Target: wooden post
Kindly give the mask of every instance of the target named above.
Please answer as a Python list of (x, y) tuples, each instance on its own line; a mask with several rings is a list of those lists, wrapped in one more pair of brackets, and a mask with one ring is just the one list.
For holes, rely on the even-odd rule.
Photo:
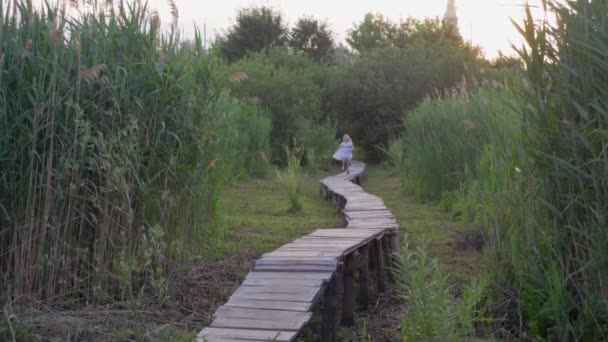
[(392, 230), (389, 234), (390, 243), (391, 249), (391, 254), (393, 262), (393, 268), (399, 266), (401, 262), (401, 243), (398, 230)]
[(332, 277), (325, 292), (324, 303), (321, 340), (324, 342), (336, 342), (336, 321), (337, 309), (339, 298), (339, 291), (344, 264), (339, 262), (336, 273)]
[(376, 260), (375, 256), (376, 254), (376, 245), (372, 240), (369, 245), (369, 269), (371, 270), (375, 270), (376, 268)]
[(345, 263), (343, 279), (343, 286), (342, 309), (342, 316), (341, 325), (349, 327), (354, 325), (354, 271), (355, 265), (354, 254), (352, 252), (345, 257)]
[(359, 296), (358, 301), (362, 309), (367, 311), (369, 303), (369, 243), (360, 247), (359, 252)]
[(389, 281), (393, 282), (394, 281), (393, 270), (393, 256), (391, 251), (390, 242), (390, 235), (388, 234), (384, 234), (382, 238), (383, 252), (385, 267)]
[(376, 268), (377, 286), (378, 292), (383, 293), (386, 291), (385, 274), (383, 259), (383, 251), (382, 244), (381, 240), (374, 240), (375, 250), (374, 257), (376, 264)]

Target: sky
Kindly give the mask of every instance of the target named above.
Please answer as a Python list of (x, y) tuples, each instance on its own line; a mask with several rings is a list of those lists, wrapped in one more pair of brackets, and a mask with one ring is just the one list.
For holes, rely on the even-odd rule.
[[(448, 0), (279, 0), (175, 0), (179, 13), (179, 24), (183, 37), (190, 38), (194, 35), (194, 23), (202, 30), (206, 25), (207, 39), (212, 40), (217, 34), (221, 34), (233, 24), (238, 9), (246, 7), (263, 5), (272, 7), (282, 12), (289, 24), (295, 23), (298, 18), (308, 15), (328, 22), (337, 40), (343, 43), (349, 29), (362, 20), (367, 12), (381, 13), (395, 22), (409, 16), (420, 18), (429, 17), (443, 17)], [(456, 0), (459, 19), (459, 28), (464, 39), (482, 47), (487, 57), (492, 58), (497, 56), (499, 50), (508, 55), (512, 55), (513, 51), (510, 46), (510, 41), (521, 46), (521, 39), (509, 18), (520, 22), (523, 17), (523, 4), (526, 0)], [(168, 0), (149, 0), (149, 4), (159, 12), (165, 23), (170, 22)], [(530, 5), (538, 6), (542, 0), (529, 0)]]

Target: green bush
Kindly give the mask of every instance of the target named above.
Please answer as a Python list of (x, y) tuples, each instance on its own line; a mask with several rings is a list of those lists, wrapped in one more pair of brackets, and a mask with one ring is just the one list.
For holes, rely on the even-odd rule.
[(379, 49), (358, 57), (352, 63), (339, 65), (330, 69), (324, 92), (324, 108), (339, 124), (341, 130), (346, 131), (357, 141), (358, 145), (374, 153), (376, 145), (387, 145), (390, 137), (398, 135), (403, 128), (402, 122), (403, 112), (413, 108), (436, 90), (451, 87), (461, 80), (465, 72), (465, 65), (470, 59), (466, 52), (449, 44), (419, 42), (418, 41), (401, 48), (392, 47)]
[(271, 140), (273, 161), (284, 162), (285, 158), (283, 146), (290, 143), (297, 132), (297, 122), (302, 119), (316, 121), (321, 119), (321, 92), (319, 83), (323, 77), (319, 70), (307, 57), (300, 55), (291, 55), (280, 49), (273, 49), (267, 54), (256, 54), (225, 67), (218, 72), (218, 79), (229, 87), (234, 96), (261, 106), (267, 110), (272, 115), (272, 125)]
[(331, 162), (333, 154), (337, 146), (336, 129), (334, 125), (330, 123), (324, 124), (316, 124), (310, 120), (300, 119), (297, 125), (297, 132), (296, 136), (298, 141), (302, 144), (305, 150), (305, 160), (306, 164), (311, 171), (316, 171), (323, 167), (328, 167)]

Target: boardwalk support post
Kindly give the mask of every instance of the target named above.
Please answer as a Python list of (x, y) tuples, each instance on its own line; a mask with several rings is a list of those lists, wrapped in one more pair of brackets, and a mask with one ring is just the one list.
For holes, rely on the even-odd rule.
[(385, 267), (389, 281), (393, 282), (394, 281), (393, 270), (393, 255), (391, 250), (390, 241), (390, 236), (386, 233), (382, 238), (382, 243), (384, 252), (383, 255), (384, 259)]
[(382, 244), (381, 240), (374, 240), (374, 255), (376, 270), (377, 284), (377, 288), (378, 292), (383, 293), (386, 291), (386, 287), (385, 274), (383, 259), (383, 251)]
[(341, 283), (342, 273), (344, 267), (344, 263), (339, 263), (336, 272), (331, 279), (325, 293), (325, 301), (323, 313), (322, 331), (321, 342), (336, 342), (336, 320), (339, 297), (339, 291)]
[(367, 310), (369, 303), (369, 245), (367, 244), (359, 248), (359, 296), (358, 301), (360, 305), (362, 310)]
[(399, 235), (399, 233), (396, 229), (387, 234), (389, 234), (390, 243), (391, 249), (391, 256), (393, 260), (393, 268), (395, 268), (399, 266), (401, 262), (401, 243)]
[(354, 270), (355, 266), (354, 253), (349, 253), (345, 258), (344, 274), (343, 279), (342, 316), (341, 325), (349, 327), (354, 325)]

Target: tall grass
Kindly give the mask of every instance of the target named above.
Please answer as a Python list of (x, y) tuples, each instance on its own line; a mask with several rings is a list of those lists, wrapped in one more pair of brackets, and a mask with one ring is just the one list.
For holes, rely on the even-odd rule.
[(521, 251), (517, 262), (526, 269), (512, 268), (516, 281), (511, 288), (521, 289), (522, 297), (527, 299), (523, 306), (524, 313), (530, 320), (532, 331), (537, 335), (551, 339), (570, 340), (608, 339), (608, 273), (606, 267), (608, 260), (608, 231), (607, 227), (608, 199), (608, 135), (606, 129), (608, 122), (608, 22), (608, 2), (600, 0), (563, 2), (549, 1), (549, 11), (557, 16), (557, 24), (553, 27), (547, 24), (535, 25), (528, 8), (526, 22), (518, 27), (528, 45), (519, 51), (527, 67), (527, 75), (533, 89), (524, 108), (524, 145), (535, 167), (535, 173), (530, 176), (530, 182), (539, 185), (539, 204), (533, 223), (528, 224), (529, 236), (543, 237), (527, 241), (521, 233), (513, 239)]
[(499, 85), (485, 87), (480, 91), (469, 93), (464, 84), (455, 92), (439, 98), (431, 98), (406, 115), (405, 124), (407, 131), (403, 167), (406, 176), (405, 190), (421, 198), (439, 200), (443, 193), (457, 189), (466, 178), (476, 175), (478, 162), (484, 148), (489, 142), (489, 118), (499, 115), (504, 112), (512, 112), (509, 105), (500, 100), (501, 96)]
[[(463, 219), (476, 223), (483, 229), (487, 244), (486, 255), (492, 282), (488, 295), (498, 314), (506, 319), (506, 329), (520, 338), (591, 341), (608, 339), (608, 274), (605, 270), (608, 260), (606, 219), (608, 210), (608, 135), (605, 130), (608, 123), (608, 85), (605, 76), (608, 72), (608, 17), (598, 13), (608, 13), (606, 1), (582, 0), (564, 3), (548, 2), (549, 12), (557, 15), (556, 26), (535, 22), (529, 10), (525, 21), (519, 28), (527, 44), (519, 52), (526, 65), (527, 87), (502, 91), (495, 96), (482, 96), (487, 105), (478, 110), (471, 100), (464, 108), (468, 116), (481, 118), (483, 139), (451, 132), (460, 118), (452, 120), (454, 109), (462, 105), (462, 99), (450, 99), (421, 107), (427, 124), (416, 125), (416, 112), (407, 126), (409, 142), (434, 145), (426, 147), (408, 145), (407, 158), (420, 164), (407, 168), (407, 177), (418, 182), (417, 194), (437, 198), (443, 196), (450, 208), (461, 213)], [(450, 178), (455, 164), (458, 177), (452, 182)], [(424, 128), (432, 129), (434, 133), (422, 133)]]
[(425, 247), (420, 247), (412, 251), (406, 243), (403, 253), (395, 273), (400, 294), (407, 304), (408, 312), (403, 319), (402, 332), (403, 339), (409, 341), (459, 341), (475, 336), (474, 323), (482, 319), (478, 306), (483, 298), (484, 284), (476, 279), (463, 290), (463, 298), (454, 300), (449, 290), (447, 277), (439, 260), (429, 257)]
[[(228, 128), (234, 120), (235, 105), (221, 100), (220, 90), (213, 83), (211, 75), (216, 58), (203, 50), (201, 37), (197, 34), (193, 49), (184, 49), (173, 31), (161, 35), (159, 17), (137, 2), (104, 3), (70, 18), (65, 8), (52, 7), (34, 8), (30, 1), (0, 2), (0, 177), (0, 290), (3, 297), (16, 297), (26, 294), (52, 300), (69, 295), (86, 303), (121, 294), (126, 278), (130, 289), (140, 288), (154, 276), (160, 296), (163, 287), (158, 275), (199, 248), (206, 234), (215, 224), (217, 192), (225, 177), (224, 171), (233, 160), (219, 155), (235, 144)], [(155, 261), (155, 267), (145, 268), (149, 260)], [(121, 265), (130, 265), (122, 274)]]
[(300, 190), (302, 181), (302, 169), (301, 165), (303, 153), (303, 148), (295, 146), (297, 147), (290, 148), (286, 146), (285, 149), (287, 165), (285, 170), (276, 170), (277, 183), (286, 191), (289, 201), (289, 211), (294, 213), (301, 211), (302, 207)]

